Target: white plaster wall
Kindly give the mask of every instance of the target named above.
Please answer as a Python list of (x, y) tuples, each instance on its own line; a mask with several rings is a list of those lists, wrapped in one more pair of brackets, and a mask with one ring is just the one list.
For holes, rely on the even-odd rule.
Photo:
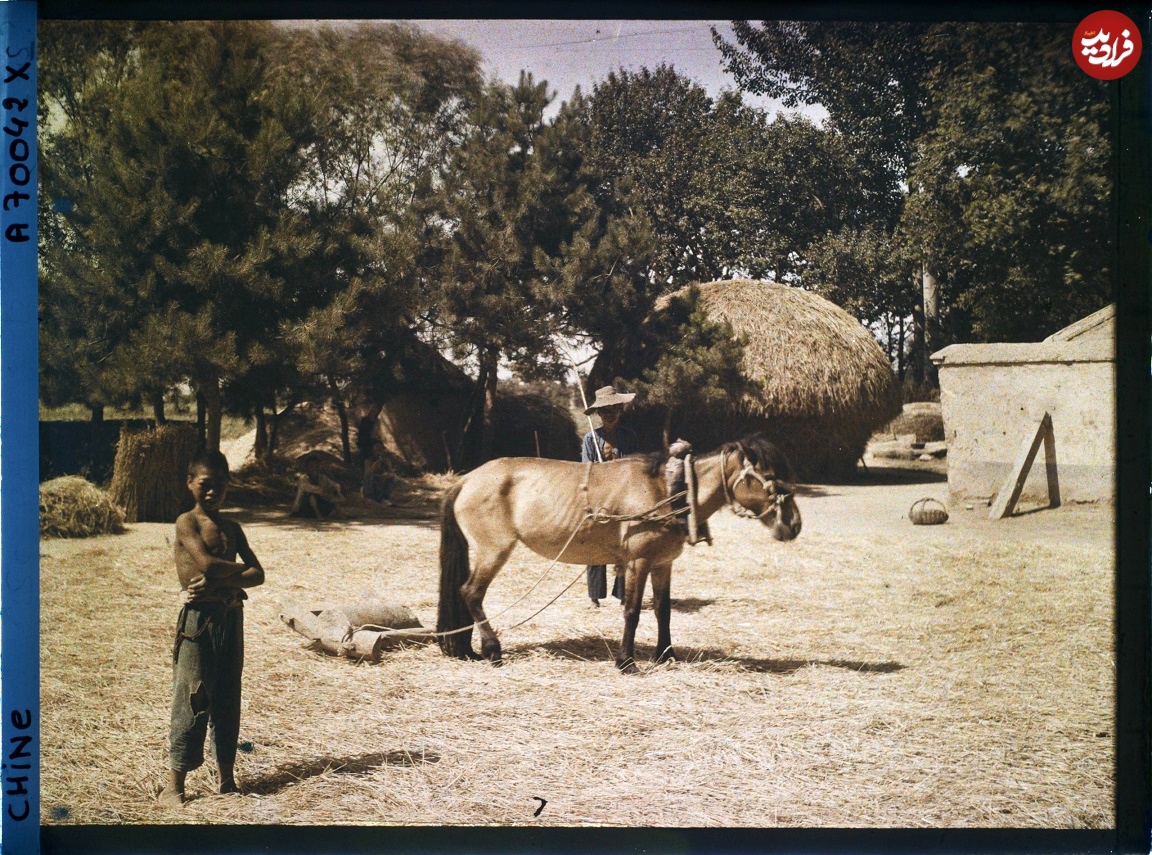
[[(1112, 501), (1115, 481), (1115, 399), (1114, 363), (1110, 361), (1020, 362), (981, 363), (977, 351), (952, 355), (964, 358), (948, 359), (950, 348), (938, 355), (941, 401), (948, 451), (949, 492), (954, 499), (992, 498), (1010, 474), (1023, 442), (1031, 438), (1045, 411), (1052, 417), (1062, 501)], [(1044, 500), (1048, 496), (1042, 446), (1026, 481), (1023, 498)]]

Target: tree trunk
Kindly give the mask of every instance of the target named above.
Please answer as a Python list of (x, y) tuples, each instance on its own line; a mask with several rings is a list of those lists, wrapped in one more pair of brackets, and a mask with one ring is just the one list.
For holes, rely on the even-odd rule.
[(937, 386), (935, 367), (931, 361), (931, 355), (937, 343), (939, 326), (938, 299), (938, 283), (932, 267), (931, 257), (925, 257), (922, 264), (922, 287), (924, 322), (923, 377), (925, 384), (933, 387)]
[(205, 430), (204, 434), (205, 450), (210, 451), (219, 451), (222, 419), (222, 403), (219, 377), (214, 372), (205, 381), (201, 390), (204, 398), (205, 408)]
[(294, 399), (290, 399), (287, 403), (283, 410), (278, 412), (274, 400), (271, 414), (268, 446), (267, 453), (270, 455), (274, 453), (278, 446), (278, 437), (280, 422), (280, 418), (292, 411), (298, 402)]
[(269, 443), (268, 434), (268, 426), (267, 419), (263, 404), (259, 404), (256, 408), (255, 413), (255, 426), (254, 457), (257, 462), (261, 463), (265, 462), (268, 456), (268, 447)]
[(159, 425), (166, 423), (165, 404), (162, 390), (155, 390), (151, 396), (151, 401), (154, 421)]
[(906, 333), (906, 319), (902, 314), (898, 321), (898, 347), (897, 356), (898, 378), (902, 384), (905, 379), (906, 370), (905, 355)]
[(328, 377), (329, 388), (333, 403), (336, 407), (340, 422), (342, 449), (345, 464), (351, 466), (353, 462), (351, 450), (349, 422), (347, 410), (337, 384), (334, 378)]
[(206, 407), (204, 395), (198, 388), (196, 394), (196, 400), (197, 416), (196, 420), (197, 434), (200, 446), (204, 448), (206, 433)]
[(377, 438), (377, 424), (383, 406), (379, 404), (372, 404), (358, 421), (356, 447), (365, 458), (371, 454), (371, 445)]
[(495, 436), (495, 410), (497, 386), (498, 382), (497, 367), (499, 352), (496, 348), (488, 348), (483, 355), (485, 365), (482, 373), (484, 378), (484, 392), (481, 443), (481, 462), (489, 460), (494, 456)]
[(473, 468), (481, 463), (482, 430), (485, 392), (487, 386), (486, 363), (481, 359), (477, 382), (469, 400), (467, 413), (458, 444), (456, 458), (463, 470)]
[(663, 449), (666, 454), (671, 444), (671, 429), (674, 412), (673, 407), (669, 406), (665, 408), (665, 414), (662, 433)]
[(912, 381), (923, 386), (925, 381), (924, 370), (924, 353), (926, 349), (923, 326), (923, 318), (922, 305), (917, 305), (912, 314), (912, 340), (909, 357), (909, 366), (912, 370)]

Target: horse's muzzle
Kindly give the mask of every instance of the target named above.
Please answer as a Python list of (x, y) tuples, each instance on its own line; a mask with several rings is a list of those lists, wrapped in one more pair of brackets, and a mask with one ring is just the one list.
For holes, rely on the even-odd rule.
[(786, 524), (778, 521), (771, 528), (771, 533), (774, 538), (779, 541), (789, 541), (794, 539), (799, 535), (801, 526), (798, 520), (792, 527)]
[(789, 541), (794, 539), (800, 534), (802, 526), (802, 520), (798, 510), (793, 504), (788, 509), (787, 520), (781, 518), (784, 507), (777, 508), (775, 519), (770, 522), (762, 518), (763, 522), (769, 526), (773, 538), (779, 541)]

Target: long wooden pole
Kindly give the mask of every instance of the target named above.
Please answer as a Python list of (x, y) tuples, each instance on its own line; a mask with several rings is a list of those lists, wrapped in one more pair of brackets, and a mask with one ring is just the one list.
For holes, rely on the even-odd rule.
[[(598, 462), (603, 463), (604, 461), (600, 445), (596, 440), (595, 435), (595, 431), (590, 414), (586, 412), (586, 416), (590, 430), (593, 435), (593, 444), (596, 450)], [(573, 368), (584, 406), (585, 412), (589, 408), (579, 371), (574, 362), (572, 362)]]

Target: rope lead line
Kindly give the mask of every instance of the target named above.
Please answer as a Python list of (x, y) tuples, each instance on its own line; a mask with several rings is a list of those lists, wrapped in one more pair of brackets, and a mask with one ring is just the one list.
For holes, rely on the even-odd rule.
[[(501, 617), (524, 600), (540, 585), (555, 566), (586, 522), (591, 521), (599, 523), (639, 521), (663, 522), (689, 512), (687, 507), (661, 514), (657, 513), (659, 509), (677, 499), (686, 495), (684, 491), (661, 501), (646, 511), (630, 515), (609, 515), (601, 509), (588, 511), (578, 524), (556, 557), (551, 562), (537, 581), (518, 599), (496, 614), (479, 623), (475, 622), (467, 626), (449, 631), (431, 633), (421, 630), (398, 630), (395, 634), (417, 634), (423, 637), (441, 638), (473, 630), (483, 623), (490, 623), (491, 619)], [(577, 575), (559, 594), (530, 616), (507, 628), (514, 629), (531, 620), (555, 602), (577, 582), (585, 571), (581, 570)]]

